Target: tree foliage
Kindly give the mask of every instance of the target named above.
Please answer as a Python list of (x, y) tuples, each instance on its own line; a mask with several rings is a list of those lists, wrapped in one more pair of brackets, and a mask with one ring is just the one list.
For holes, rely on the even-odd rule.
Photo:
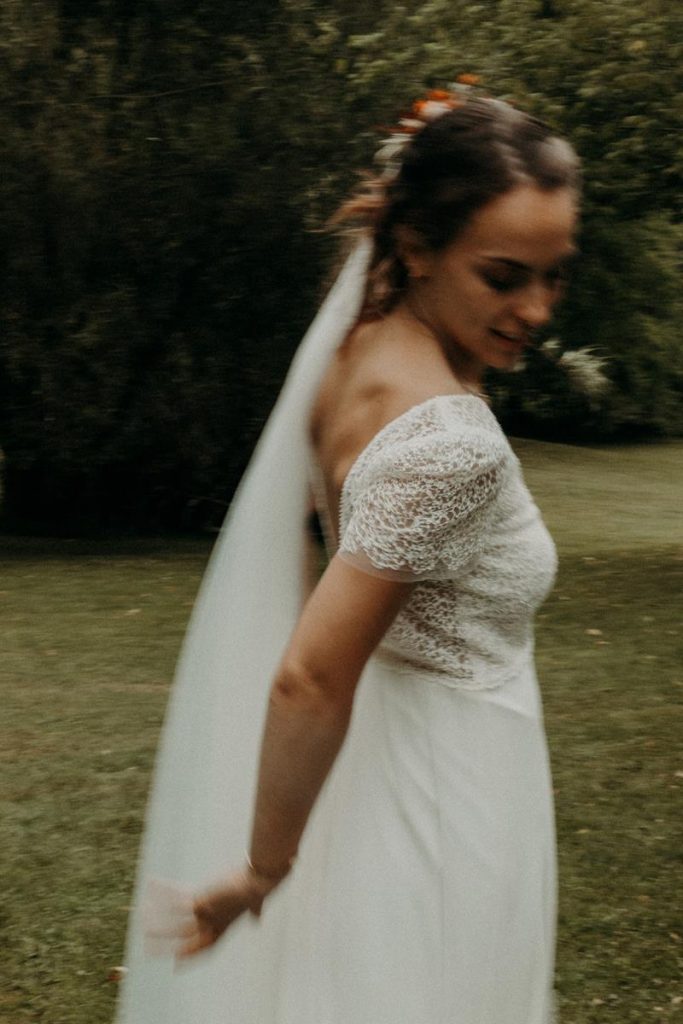
[(525, 372), (493, 383), (499, 409), (510, 428), (565, 439), (680, 432), (683, 369), (678, 331), (680, 307), (680, 14), (666, 0), (485, 0), (431, 0), (418, 4), (324, 0), (149, 0), (143, 6), (128, 0), (8, 0), (0, 9), (0, 81), (9, 100), (0, 110), (3, 168), (0, 184), (2, 260), (0, 323), (0, 441), (5, 457), (5, 520), (68, 529), (102, 526), (189, 526), (219, 519), (301, 333), (314, 308), (335, 245), (318, 230), (373, 155), (377, 126), (392, 121), (409, 98), (466, 70), (479, 72), (492, 92), (509, 95), (568, 134), (585, 160), (586, 191), (582, 265), (555, 331), (562, 351), (590, 347), (606, 359), (611, 386), (598, 403), (548, 360), (533, 356)]

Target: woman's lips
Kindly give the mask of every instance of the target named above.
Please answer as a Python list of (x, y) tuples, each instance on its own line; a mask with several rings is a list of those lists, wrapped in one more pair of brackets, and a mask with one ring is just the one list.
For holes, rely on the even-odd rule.
[(492, 328), (491, 332), (498, 341), (516, 350), (523, 348), (530, 343), (530, 339), (528, 334), (514, 334), (500, 331)]

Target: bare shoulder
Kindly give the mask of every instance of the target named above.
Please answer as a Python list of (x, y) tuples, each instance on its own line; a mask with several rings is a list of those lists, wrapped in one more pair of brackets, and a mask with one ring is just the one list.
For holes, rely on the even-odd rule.
[(387, 320), (358, 324), (336, 353), (320, 387), (310, 423), (312, 440), (332, 498), (337, 493), (351, 466), (360, 453), (383, 427), (412, 408), (438, 395), (463, 392), (461, 387), (439, 349), (429, 345), (423, 338), (403, 329), (401, 324)]

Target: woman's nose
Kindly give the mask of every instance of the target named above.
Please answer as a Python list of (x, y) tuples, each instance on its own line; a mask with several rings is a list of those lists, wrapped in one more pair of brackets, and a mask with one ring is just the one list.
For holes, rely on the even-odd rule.
[(554, 289), (542, 283), (538, 282), (530, 285), (519, 297), (514, 310), (515, 315), (522, 321), (534, 328), (539, 328), (545, 325), (551, 318), (556, 299)]

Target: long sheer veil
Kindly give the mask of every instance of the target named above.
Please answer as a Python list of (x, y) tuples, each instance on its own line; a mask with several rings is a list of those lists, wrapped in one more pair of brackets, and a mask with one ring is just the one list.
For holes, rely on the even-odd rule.
[[(298, 349), (284, 385), (237, 492), (206, 571), (180, 657), (158, 751), (128, 931), (126, 962), (129, 973), (122, 987), (118, 1011), (118, 1024), (166, 1024), (170, 1019), (188, 1022), (218, 1019), (226, 997), (220, 969), (221, 946), (187, 968), (175, 973), (170, 959), (149, 959), (144, 949), (141, 901), (150, 879), (162, 877), (195, 889), (225, 874), (231, 867), (242, 863), (249, 837), (259, 747), (271, 678), (300, 610), (303, 598), (305, 525), (310, 471), (309, 414), (320, 380), (332, 355), (360, 313), (371, 243), (364, 239), (356, 245)], [(244, 941), (232, 945), (230, 956), (248, 958), (249, 933), (255, 926), (246, 918), (235, 927), (245, 933)]]

